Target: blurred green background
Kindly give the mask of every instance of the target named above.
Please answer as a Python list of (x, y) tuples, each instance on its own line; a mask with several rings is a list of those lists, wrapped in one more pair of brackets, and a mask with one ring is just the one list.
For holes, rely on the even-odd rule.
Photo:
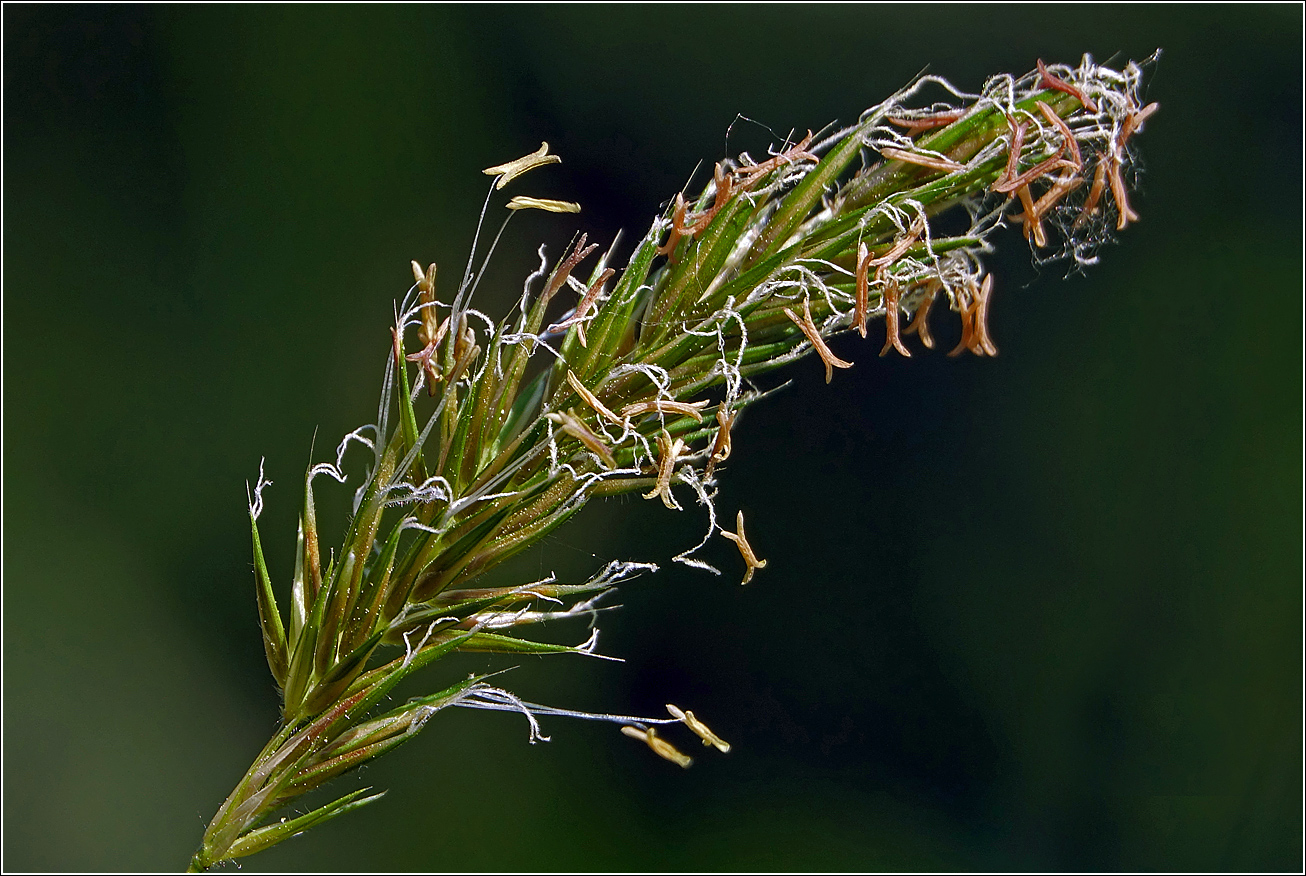
[[(566, 163), (535, 173), (522, 192), (581, 201), (581, 216), (522, 215), (513, 223), (482, 287), (482, 308), (504, 313), (544, 241), (555, 258), (573, 231), (639, 233), (699, 162), (770, 143), (770, 134), (853, 119), (926, 67), (973, 91), (989, 73), (1028, 71), (1036, 60), (1139, 59), (1162, 47), (1144, 96), (1163, 105), (1139, 141), (1145, 160), (1138, 223), (1083, 277), (1034, 266), (1017, 230), (1001, 237), (993, 322), (1000, 358), (883, 358), (851, 337), (835, 346), (859, 364), (826, 387), (815, 361), (789, 368), (795, 385), (742, 420), (720, 502), (748, 514), (750, 539), (771, 564), (745, 589), (731, 545), (714, 546), (720, 579), (666, 562), (700, 537), (704, 519), (637, 499), (597, 504), (509, 572), (583, 577), (608, 558), (653, 559), (665, 570), (624, 588), (622, 610), (605, 616), (603, 650), (627, 663), (529, 658), (501, 681), (528, 699), (593, 710), (658, 713), (666, 701), (693, 709), (736, 747), (683, 773), (608, 726), (546, 720), (552, 743), (528, 746), (521, 716), (455, 710), (440, 714), (417, 740), (332, 789), (390, 788), (384, 801), (245, 862), (250, 870), (1136, 869), (1299, 870), (1302, 865), (1302, 11), (1300, 7), (757, 7), (138, 7), (4, 6), (4, 867), (17, 870), (180, 869), (211, 815), (273, 729), (277, 709), (256, 622), (243, 489), (265, 455), (272, 486), (262, 527), (274, 575), (288, 576), (298, 488), (315, 428), (320, 460), (348, 429), (373, 418), (393, 299), (410, 286), (409, 258), (439, 261), (446, 279), (461, 270), (487, 183), (480, 169), (549, 143)], [(431, 668), (410, 696), (504, 660), (467, 657)], [(323, 485), (323, 520), (341, 522), (346, 496)], [(945, 350), (959, 329), (938, 318)]]

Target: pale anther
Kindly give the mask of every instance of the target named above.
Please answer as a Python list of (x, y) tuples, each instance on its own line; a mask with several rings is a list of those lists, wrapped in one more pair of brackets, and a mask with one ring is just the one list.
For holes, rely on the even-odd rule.
[(671, 439), (665, 428), (656, 438), (661, 456), (659, 466), (657, 482), (654, 489), (642, 496), (647, 499), (660, 496), (665, 506), (672, 510), (680, 510), (680, 506), (675, 501), (670, 489), (670, 485), (676, 463), (685, 450), (685, 443), (681, 438)]
[(583, 421), (576, 417), (573, 411), (569, 410), (564, 412), (552, 412), (545, 414), (546, 418), (559, 425), (564, 433), (578, 440), (588, 449), (597, 455), (608, 469), (616, 468), (616, 462), (611, 450), (602, 440), (590, 430)]
[(582, 210), (578, 203), (547, 199), (542, 199), (520, 196), (514, 196), (506, 206), (509, 210), (536, 209), (557, 213), (578, 213)]
[(621, 727), (621, 732), (630, 737), (638, 739), (646, 743), (654, 752), (664, 759), (674, 763), (683, 768), (688, 768), (693, 762), (691, 758), (678, 750), (668, 742), (658, 737), (655, 730), (651, 727), (646, 730), (630, 725)]
[(701, 410), (709, 404), (707, 400), (690, 403), (659, 399), (636, 402), (622, 408), (621, 415), (626, 418), (652, 413), (676, 413), (693, 418), (697, 422), (702, 422)]
[(701, 721), (695, 717), (692, 711), (682, 710), (671, 704), (665, 704), (670, 715), (685, 724), (688, 728), (702, 739), (704, 746), (713, 746), (723, 753), (729, 753), (731, 746), (714, 733)]
[(572, 388), (592, 409), (615, 425), (624, 426), (624, 421), (608, 408), (582, 384), (572, 371), (568, 370), (567, 375), (567, 381)]
[(561, 162), (560, 156), (548, 154), (548, 142), (542, 142), (541, 146), (537, 151), (517, 159), (482, 170), (484, 174), (501, 177), (495, 182), (495, 190), (501, 189), (514, 178), (540, 166)]
[(758, 559), (745, 536), (743, 515), (742, 510), (737, 513), (737, 534), (722, 530), (722, 536), (736, 543), (742, 557), (746, 563), (747, 567), (741, 586), (750, 582), (756, 569), (761, 569), (767, 565), (767, 561)]

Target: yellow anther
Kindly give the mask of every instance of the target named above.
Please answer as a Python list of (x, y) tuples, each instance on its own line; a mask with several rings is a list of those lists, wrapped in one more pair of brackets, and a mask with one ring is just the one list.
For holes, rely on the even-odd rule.
[(690, 711), (684, 711), (671, 704), (666, 704), (666, 708), (671, 715), (685, 724), (688, 728), (702, 739), (704, 746), (714, 746), (723, 753), (729, 753), (731, 746), (714, 733)]
[(722, 530), (722, 536), (736, 543), (742, 557), (747, 565), (747, 569), (741, 585), (747, 585), (751, 580), (755, 570), (763, 568), (767, 565), (767, 561), (758, 559), (748, 542), (745, 535), (743, 514), (740, 510), (737, 515), (737, 534)]
[(514, 196), (506, 205), (509, 210), (536, 209), (557, 213), (578, 213), (582, 210), (578, 203), (547, 199), (542, 199), (520, 196)]
[(482, 170), (484, 174), (501, 177), (495, 182), (495, 190), (501, 189), (513, 179), (529, 171), (541, 166), (561, 162), (560, 156), (548, 154), (548, 142), (542, 142), (541, 146), (537, 151), (517, 159)]
[(691, 758), (678, 750), (668, 742), (658, 737), (655, 730), (651, 727), (645, 730), (629, 725), (621, 727), (622, 733), (630, 737), (638, 739), (644, 742), (659, 756), (684, 768), (688, 768), (693, 762)]

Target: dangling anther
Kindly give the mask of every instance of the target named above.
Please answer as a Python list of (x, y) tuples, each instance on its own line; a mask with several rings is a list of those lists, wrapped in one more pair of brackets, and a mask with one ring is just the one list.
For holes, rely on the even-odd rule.
[(988, 325), (988, 312), (993, 287), (992, 274), (986, 274), (982, 283), (977, 286), (972, 279), (969, 283), (969, 304), (961, 306), (959, 311), (963, 326), (962, 340), (948, 355), (954, 358), (966, 349), (978, 356), (996, 356), (998, 351), (989, 334)]
[(928, 327), (927, 317), (936, 294), (936, 288), (930, 288), (916, 308), (912, 321), (907, 328), (900, 333), (904, 336), (917, 334), (925, 347), (931, 350), (934, 346), (934, 341)]
[(992, 274), (986, 274), (976, 294), (976, 299), (973, 330), (975, 340), (984, 353), (991, 357), (998, 355), (998, 351), (991, 338), (988, 327), (988, 313), (993, 287), (993, 279)]
[(650, 727), (646, 730), (630, 725), (626, 725), (621, 728), (621, 732), (628, 736), (645, 742), (653, 752), (664, 759), (676, 764), (683, 768), (688, 768), (693, 762), (692, 758), (682, 753), (669, 743), (657, 736), (654, 728)]
[(673, 440), (664, 428), (656, 439), (660, 454), (657, 482), (654, 489), (642, 497), (650, 499), (660, 496), (665, 506), (672, 510), (681, 510), (672, 495), (670, 487), (676, 463), (683, 454), (685, 447), (684, 441), (678, 437)]
[(804, 297), (803, 304), (803, 315), (801, 319), (791, 310), (786, 307), (781, 310), (800, 328), (822, 360), (825, 366), (827, 384), (832, 380), (832, 367), (845, 368), (851, 368), (854, 364), (838, 358), (825, 343), (818, 330), (812, 320), (808, 300)]
[(911, 353), (906, 349), (900, 338), (899, 323), (900, 316), (898, 303), (900, 291), (897, 279), (889, 275), (885, 280), (882, 296), (885, 309), (886, 341), (879, 354), (882, 358), (893, 348), (906, 357), (910, 357)]
[(717, 464), (724, 461), (731, 455), (731, 430), (738, 413), (738, 409), (727, 412), (724, 403), (717, 408), (716, 417), (718, 427), (712, 447), (707, 461), (704, 478), (709, 480)]
[(1072, 230), (1076, 230), (1088, 221), (1089, 217), (1097, 212), (1099, 203), (1106, 186), (1106, 160), (1100, 157), (1095, 169), (1092, 186), (1079, 215), (1072, 226)]
[(853, 321), (853, 326), (858, 332), (862, 338), (866, 338), (868, 311), (868, 298), (870, 255), (866, 243), (859, 243), (855, 276), (856, 286), (856, 294)]
[(695, 717), (692, 711), (682, 710), (671, 704), (665, 704), (669, 714), (683, 723), (702, 740), (704, 746), (713, 746), (723, 753), (729, 753), (731, 745), (723, 740), (709, 729), (705, 724)]
[(743, 514), (741, 509), (737, 514), (737, 533), (721, 530), (722, 536), (732, 541), (736, 544), (747, 567), (741, 586), (749, 583), (754, 575), (755, 570), (763, 568), (767, 565), (767, 561), (757, 558), (745, 535)]

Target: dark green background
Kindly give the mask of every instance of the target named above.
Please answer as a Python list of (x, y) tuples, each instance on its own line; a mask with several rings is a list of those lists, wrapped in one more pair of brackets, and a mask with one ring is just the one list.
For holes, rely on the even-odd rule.
[[(973, 91), (989, 73), (1165, 50), (1145, 94), (1163, 105), (1143, 136), (1142, 218), (1085, 278), (1034, 267), (1018, 231), (1001, 236), (993, 322), (1000, 358), (875, 358), (878, 343), (844, 337), (835, 350), (859, 363), (825, 387), (815, 361), (789, 368), (795, 385), (742, 420), (721, 498), (723, 512), (743, 508), (766, 570), (740, 589), (738, 555), (718, 539), (722, 580), (673, 565), (624, 589), (622, 610), (605, 616), (603, 650), (628, 661), (528, 660), (500, 681), (527, 698), (580, 708), (657, 713), (666, 701), (692, 708), (736, 746), (682, 773), (608, 726), (546, 720), (552, 743), (530, 747), (520, 716), (458, 711), (440, 714), (416, 741), (335, 788), (390, 788), (384, 801), (246, 862), (255, 869), (1299, 869), (1302, 864), (1301, 7), (223, 7), (4, 7), (4, 862), (6, 869), (180, 868), (207, 821), (273, 728), (277, 704), (258, 640), (243, 489), (265, 454), (273, 481), (262, 526), (275, 576), (289, 574), (297, 488), (315, 428), (320, 459), (347, 429), (373, 418), (392, 302), (411, 282), (408, 259), (438, 260), (448, 281), (460, 271), (487, 182), (479, 169), (549, 143), (566, 161), (517, 183), (518, 192), (580, 200), (580, 217), (519, 216), (483, 287), (482, 307), (503, 313), (544, 240), (555, 257), (574, 230), (639, 233), (699, 162), (719, 159), (736, 112), (783, 132), (854, 118), (926, 67)], [(703, 518), (635, 498), (597, 505), (510, 572), (583, 577), (608, 557), (666, 560), (701, 536)], [(406, 696), (491, 665), (484, 657), (438, 664)], [(735, 124), (728, 148), (761, 151), (770, 140), (758, 125)], [(338, 531), (345, 498), (323, 485), (325, 530)], [(959, 328), (936, 314), (936, 331), (950, 347)]]

